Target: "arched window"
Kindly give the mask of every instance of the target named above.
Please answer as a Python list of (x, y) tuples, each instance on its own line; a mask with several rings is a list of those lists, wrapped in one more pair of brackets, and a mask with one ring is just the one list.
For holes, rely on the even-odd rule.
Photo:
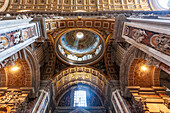
[(84, 90), (78, 90), (74, 91), (74, 107), (86, 107), (87, 106), (86, 99), (86, 91)]
[(163, 8), (168, 9), (168, 1), (170, 0), (158, 0), (159, 5)]
[(151, 7), (156, 10), (168, 10), (170, 6), (170, 0), (149, 0), (150, 2)]
[(59, 100), (59, 102), (57, 106), (62, 107), (77, 107), (75, 108), (82, 107), (87, 107), (91, 106), (89, 107), (103, 106), (104, 98), (100, 95), (94, 90), (91, 87), (83, 85), (78, 85), (80, 86), (74, 86), (69, 89), (71, 90), (67, 90), (65, 94), (64, 92), (64, 96), (63, 94), (62, 96)]

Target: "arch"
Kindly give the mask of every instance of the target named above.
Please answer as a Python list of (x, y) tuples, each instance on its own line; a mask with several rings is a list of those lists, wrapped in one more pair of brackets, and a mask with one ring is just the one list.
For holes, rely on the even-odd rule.
[[(81, 90), (90, 90), (90, 92), (92, 92), (98, 97), (100, 101), (102, 106), (104, 105), (104, 98), (102, 94), (100, 94), (101, 92), (96, 91), (96, 89), (95, 88), (90, 86), (91, 85), (83, 84), (73, 84), (70, 86), (68, 86), (68, 88), (64, 90), (63, 91), (56, 101), (57, 101), (57, 104), (55, 105), (59, 106), (59, 103), (64, 96), (71, 91), (75, 91), (78, 87), (81, 87)], [(73, 97), (73, 95), (69, 95), (72, 97)], [(71, 104), (73, 104), (72, 102)]]
[(3, 5), (0, 5), (0, 12), (2, 12), (6, 11), (7, 7), (8, 8), (10, 0), (2, 0), (3, 3), (0, 3)]
[[(60, 96), (63, 92), (64, 91), (66, 91), (64, 90), (72, 86), (79, 84), (81, 84), (93, 87), (94, 91), (95, 89), (97, 93), (98, 91), (98, 94), (105, 98), (106, 94), (105, 96), (105, 91), (101, 90), (98, 86), (90, 82), (86, 81), (80, 81), (76, 80), (78, 81), (72, 81), (63, 86), (63, 87), (56, 92), (56, 97)], [(55, 89), (55, 91), (56, 91), (56, 90)]]
[(106, 96), (106, 86), (108, 82), (108, 81), (103, 73), (96, 69), (89, 66), (87, 67), (77, 67), (71, 66), (61, 71), (55, 75), (52, 79), (53, 85), (54, 83), (54, 88), (56, 97), (60, 97), (65, 90), (70, 87), (77, 84), (82, 84), (90, 86), (94, 88), (98, 93), (104, 97)]
[(113, 34), (111, 33), (107, 38), (106, 42), (107, 46), (106, 47), (106, 51), (104, 56), (105, 64), (107, 72), (107, 76), (109, 76), (107, 78), (115, 80), (118, 80), (119, 78), (118, 73), (116, 71), (115, 66), (113, 62), (111, 57), (112, 57), (111, 53), (112, 55), (112, 44), (114, 39), (113, 38)]
[(40, 86), (40, 68), (38, 64), (38, 61), (35, 54), (31, 48), (29, 47), (28, 47), (24, 50), (26, 50), (27, 56), (27, 61), (31, 70), (31, 86), (35, 88), (35, 94), (37, 95), (38, 94), (38, 90)]
[[(122, 93), (125, 97), (125, 92), (126, 86), (130, 85), (131, 86), (135, 85), (134, 82), (134, 72), (135, 68), (139, 67), (138, 66), (138, 63), (142, 62), (146, 62), (148, 55), (145, 53), (141, 51), (133, 46), (130, 46), (124, 55), (124, 57), (121, 64), (120, 69), (120, 87), (122, 91)], [(154, 66), (155, 67), (151, 67), (155, 69), (151, 70), (153, 71), (153, 75), (154, 75), (152, 79), (153, 81), (152, 80), (152, 84), (148, 85), (148, 87), (151, 86), (159, 86), (159, 76), (160, 68), (158, 68)], [(144, 85), (143, 87), (145, 87)]]
[(138, 48), (133, 47), (135, 46), (130, 46), (126, 52), (122, 61), (120, 68), (120, 83), (121, 91), (123, 91), (122, 95), (123, 93), (124, 95), (125, 89), (125, 87), (128, 86), (128, 76), (130, 65), (132, 61), (135, 57), (137, 49)]
[[(154, 81), (157, 80), (154, 76), (155, 76), (154, 74), (155, 70), (155, 66), (151, 65), (152, 66), (146, 66), (145, 63), (146, 65), (146, 60), (145, 60), (141, 58), (135, 58), (130, 65), (130, 67), (128, 77), (128, 86), (135, 86), (146, 87), (150, 87), (155, 86)], [(144, 66), (146, 70), (142, 70), (141, 67)]]
[(19, 60), (15, 61), (17, 67), (19, 67), (19, 69), (15, 71), (12, 71), (13, 66), (11, 65), (5, 67), (6, 79), (6, 87), (12, 88), (27, 87), (31, 87), (31, 70), (28, 63), (25, 59), (17, 59)]
[(112, 19), (105, 19), (91, 18), (93, 19), (87, 18), (81, 18), (77, 17), (79, 18), (71, 18), (62, 20), (58, 19), (60, 20), (55, 20), (51, 21), (51, 19), (47, 20), (46, 21), (46, 27), (47, 33), (49, 33), (53, 35), (53, 37), (56, 37), (58, 34), (54, 31), (63, 32), (61, 31), (65, 29), (80, 28), (84, 28), (93, 29), (95, 31), (103, 30), (109, 32), (109, 34), (113, 32), (114, 28), (114, 24), (115, 20), (114, 18)]
[(35, 54), (29, 46), (25, 48), (26, 54), (26, 59), (23, 57), (25, 57), (23, 53), (22, 55), (22, 51), (21, 54), (23, 58), (24, 59), (19, 59), (15, 62), (17, 66), (21, 67), (20, 68), (19, 72), (13, 73), (15, 72), (11, 72), (11, 67), (10, 65), (5, 67), (5, 68), (0, 69), (2, 70), (0, 74), (1, 76), (1, 87), (17, 88), (22, 87), (34, 87), (34, 91), (32, 92), (35, 94), (31, 96), (36, 96), (37, 93), (38, 95), (38, 89), (40, 85), (40, 67), (39, 67), (37, 59)]
[[(48, 45), (48, 49), (47, 52), (48, 50), (47, 56), (48, 60), (46, 61), (45, 62), (44, 69), (41, 74), (41, 80), (46, 80), (53, 76), (55, 68), (56, 59), (55, 50), (54, 52), (54, 47), (52, 39), (46, 39), (46, 41)], [(49, 36), (48, 34), (48, 38), (51, 38)]]

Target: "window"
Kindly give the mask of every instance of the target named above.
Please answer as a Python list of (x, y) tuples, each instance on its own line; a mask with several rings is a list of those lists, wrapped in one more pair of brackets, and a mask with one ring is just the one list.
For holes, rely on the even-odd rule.
[(152, 9), (155, 10), (168, 10), (170, 6), (170, 1), (168, 0), (149, 0), (149, 2), (151, 6)]
[(86, 97), (86, 91), (80, 90), (76, 90), (78, 91), (74, 91), (74, 107), (86, 107), (87, 106)]
[(162, 7), (166, 9), (168, 9), (168, 1), (170, 0), (158, 0), (158, 2), (160, 5)]

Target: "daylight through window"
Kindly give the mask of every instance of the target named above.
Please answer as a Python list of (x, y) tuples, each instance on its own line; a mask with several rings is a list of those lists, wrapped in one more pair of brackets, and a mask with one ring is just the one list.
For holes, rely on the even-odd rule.
[(158, 0), (158, 1), (161, 6), (162, 7), (168, 9), (168, 1), (170, 0)]
[(80, 90), (78, 90), (74, 92), (74, 107), (86, 107), (87, 106), (86, 97), (86, 91)]

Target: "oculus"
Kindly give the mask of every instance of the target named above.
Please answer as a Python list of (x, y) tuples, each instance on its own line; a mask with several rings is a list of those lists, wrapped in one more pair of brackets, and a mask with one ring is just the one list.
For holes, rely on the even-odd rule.
[[(158, 0), (159, 5), (163, 8), (168, 9), (170, 7), (167, 7), (170, 5), (170, 1), (169, 0)], [(169, 1), (169, 5), (168, 6), (168, 1)]]
[(170, 5), (170, 0), (149, 0), (150, 3), (152, 8), (156, 10), (165, 10), (169, 9)]
[(60, 35), (56, 40), (55, 47), (58, 58), (68, 64), (75, 65), (86, 65), (94, 63), (103, 56), (105, 48), (104, 41), (101, 35), (95, 31), (87, 29), (77, 29), (73, 30), (68, 30)]

